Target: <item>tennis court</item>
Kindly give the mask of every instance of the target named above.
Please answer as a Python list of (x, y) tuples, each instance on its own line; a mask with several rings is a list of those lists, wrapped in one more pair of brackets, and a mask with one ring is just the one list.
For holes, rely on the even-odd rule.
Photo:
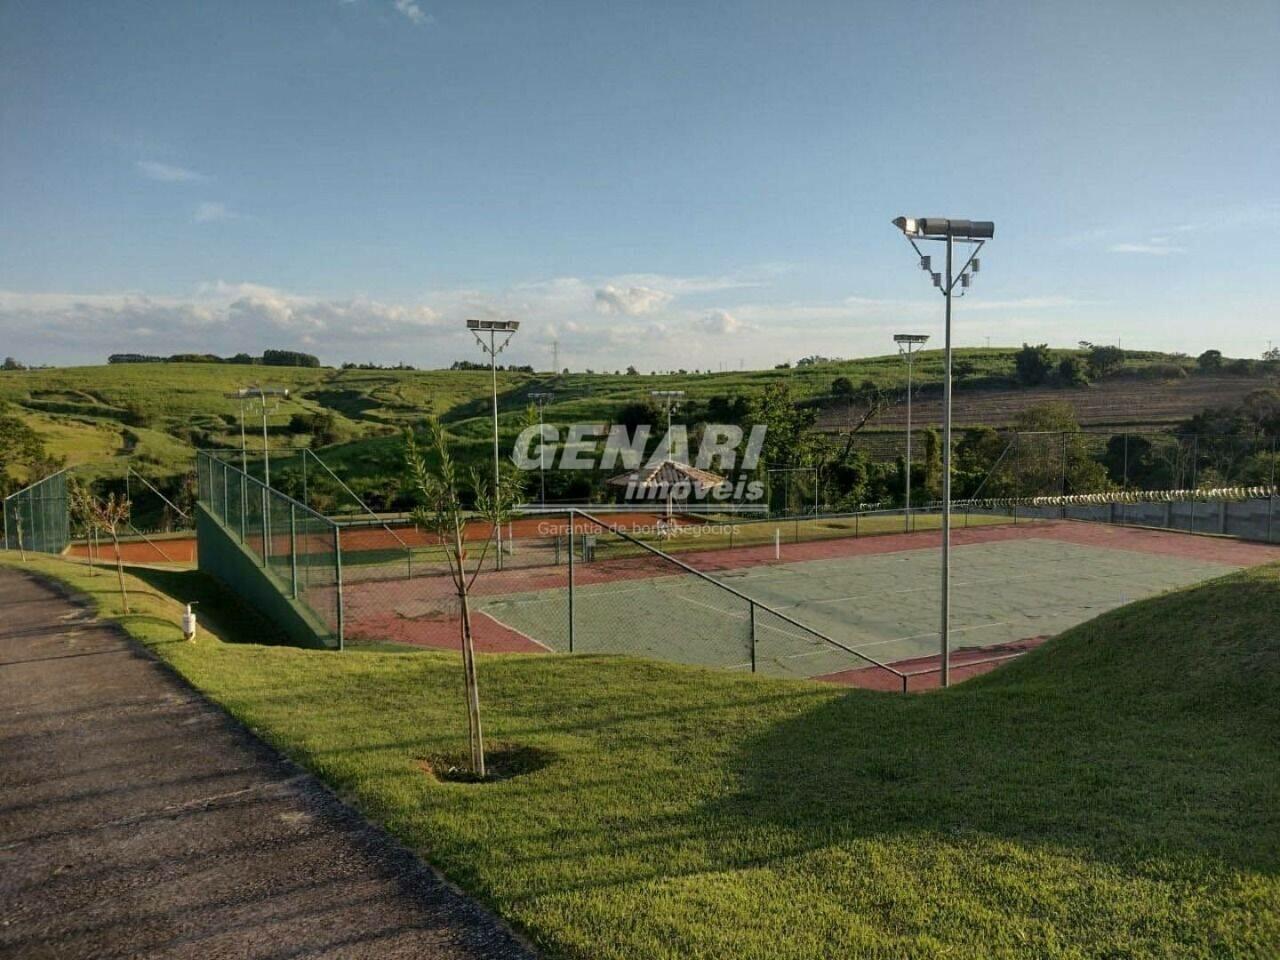
[[(791, 677), (826, 677), (867, 666), (859, 658), (824, 641), (819, 633), (885, 664), (931, 656), (937, 652), (940, 560), (935, 536), (914, 535), (861, 542), (874, 548), (791, 562), (769, 562), (750, 557), (739, 567), (719, 566), (713, 576), (743, 595), (795, 621), (791, 623), (693, 574), (654, 575), (631, 562), (583, 564), (574, 599), (574, 651), (581, 653), (616, 653), (750, 671), (753, 653), (758, 672)], [(1023, 641), (1051, 636), (1115, 607), (1280, 556), (1273, 548), (1133, 530), (1103, 530), (1071, 522), (981, 531), (960, 538), (953, 553), (952, 648), (1018, 648)], [(480, 611), (507, 629), (555, 651), (569, 650), (565, 591), (556, 587), (477, 598)]]

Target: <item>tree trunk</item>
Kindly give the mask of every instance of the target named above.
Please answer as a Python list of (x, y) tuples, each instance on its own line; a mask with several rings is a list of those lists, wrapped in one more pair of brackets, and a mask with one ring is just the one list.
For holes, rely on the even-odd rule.
[(459, 595), (461, 606), (461, 624), (463, 657), (470, 740), (471, 758), (473, 771), (479, 778), (485, 778), (486, 770), (481, 725), (477, 675), (475, 661), (469, 600), (465, 582), (463, 580)]
[(123, 611), (124, 615), (130, 613), (128, 598), (124, 576), (123, 565), (119, 542), (117, 535), (112, 531), (112, 539), (116, 557), (116, 562), (120, 592), (121, 592)]
[(97, 574), (94, 555), (95, 551), (97, 533), (96, 529), (88, 531), (86, 539), (86, 543), (89, 562), (90, 576), (96, 576)]

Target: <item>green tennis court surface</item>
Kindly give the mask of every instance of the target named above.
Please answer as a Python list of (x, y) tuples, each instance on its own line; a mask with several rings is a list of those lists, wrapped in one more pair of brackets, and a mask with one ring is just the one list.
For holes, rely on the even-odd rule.
[[(802, 628), (755, 608), (756, 669), (773, 675), (814, 677), (867, 665), (862, 660), (817, 638), (805, 626), (885, 663), (937, 653), (941, 555), (934, 548), (757, 566), (715, 573), (718, 580), (803, 624)], [(1056, 633), (1126, 603), (1230, 572), (1235, 566), (1206, 560), (1081, 545), (1047, 538), (962, 545), (953, 551), (952, 648), (985, 647)], [(581, 585), (575, 591), (575, 652), (625, 654), (663, 660), (745, 670), (751, 669), (751, 604), (691, 574)], [(559, 589), (484, 598), (480, 609), (499, 622), (557, 651), (568, 651), (567, 591)]]

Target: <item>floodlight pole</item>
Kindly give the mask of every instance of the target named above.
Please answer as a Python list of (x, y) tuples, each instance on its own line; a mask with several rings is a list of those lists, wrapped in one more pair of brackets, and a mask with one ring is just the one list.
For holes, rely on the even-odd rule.
[(942, 553), (940, 620), (940, 686), (949, 686), (951, 554), (952, 376), (952, 306), (953, 288), (957, 280), (953, 271), (953, 247), (956, 236), (975, 246), (960, 272), (963, 277), (972, 265), (975, 274), (978, 268), (976, 258), (984, 243), (994, 235), (994, 223), (936, 218), (910, 218), (900, 217), (892, 221), (904, 234), (920, 258), (922, 268), (929, 269), (929, 259), (922, 254), (915, 239), (942, 240), (946, 245), (945, 278), (933, 273), (934, 285), (940, 287), (945, 299), (943, 466)]
[(899, 345), (900, 354), (905, 356), (908, 368), (907, 405), (906, 466), (905, 479), (904, 532), (910, 532), (911, 505), (912, 437), (912, 415), (913, 353), (914, 347), (927, 341), (927, 335), (895, 334), (895, 340)]
[[(499, 424), (498, 405), (498, 395), (496, 371), (496, 357), (508, 344), (518, 324), (514, 322), (504, 325), (501, 330), (508, 335), (501, 346), (496, 345), (496, 333), (500, 330), (491, 323), (468, 321), (468, 326), (483, 350), (490, 354), (491, 366), (493, 438), (494, 471), (493, 476), (493, 494), (496, 504), (500, 485)], [(496, 549), (495, 564), (498, 569), (502, 569), (502, 538), (501, 523), (495, 523)], [(486, 326), (490, 335), (487, 347), (478, 332)]]
[(944, 377), (943, 484), (941, 614), (940, 635), (940, 686), (949, 686), (949, 675), (951, 584), (951, 480), (952, 380), (952, 328), (953, 236), (948, 232), (946, 243)]
[(545, 471), (546, 451), (544, 446), (545, 440), (543, 433), (544, 421), (544, 416), (543, 412), (545, 404), (552, 396), (552, 394), (543, 392), (529, 394), (538, 406), (540, 455), (539, 461), (540, 479), (540, 502), (542, 507), (546, 507), (545, 488)]

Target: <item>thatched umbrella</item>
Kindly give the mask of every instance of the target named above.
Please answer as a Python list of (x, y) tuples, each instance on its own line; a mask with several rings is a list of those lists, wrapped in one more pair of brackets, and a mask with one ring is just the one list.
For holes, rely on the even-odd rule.
[(609, 484), (636, 489), (665, 491), (666, 513), (669, 519), (672, 515), (673, 491), (677, 484), (687, 484), (691, 491), (702, 492), (725, 483), (725, 478), (705, 470), (672, 460), (667, 459), (656, 465), (647, 465), (636, 470), (608, 479)]

